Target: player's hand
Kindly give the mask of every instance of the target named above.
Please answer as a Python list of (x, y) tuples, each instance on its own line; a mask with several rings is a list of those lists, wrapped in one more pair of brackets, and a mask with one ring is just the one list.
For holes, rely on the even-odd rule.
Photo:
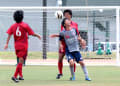
[(86, 47), (86, 41), (83, 39), (81, 39), (80, 43), (83, 49), (87, 48)]
[(5, 51), (8, 47), (8, 44), (7, 43), (4, 47)]
[(41, 41), (41, 37), (39, 36), (38, 37)]
[(83, 39), (79, 36), (78, 35), (78, 40), (82, 40)]
[(31, 35), (37, 37), (39, 39), (41, 39), (41, 36), (35, 33), (36, 34)]

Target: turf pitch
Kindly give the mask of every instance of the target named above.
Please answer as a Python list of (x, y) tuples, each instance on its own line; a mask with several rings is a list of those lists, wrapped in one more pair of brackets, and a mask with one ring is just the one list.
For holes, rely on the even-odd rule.
[(92, 66), (87, 67), (89, 72), (90, 78), (91, 76), (92, 81), (90, 82), (84, 80), (84, 75), (80, 67), (81, 66), (77, 66), (76, 73), (76, 79), (75, 81), (71, 81), (69, 80), (70, 74), (69, 68), (68, 66), (64, 66), (63, 70), (63, 74), (64, 74), (62, 78), (58, 80), (56, 78), (57, 72), (58, 74), (57, 66), (27, 66), (23, 67), (23, 71), (24, 79), (25, 79), (24, 81), (20, 81), (20, 83), (14, 83), (11, 79), (12, 76), (15, 70), (15, 66), (0, 66), (0, 86), (120, 86), (120, 67), (108, 66), (97, 66), (92, 67)]

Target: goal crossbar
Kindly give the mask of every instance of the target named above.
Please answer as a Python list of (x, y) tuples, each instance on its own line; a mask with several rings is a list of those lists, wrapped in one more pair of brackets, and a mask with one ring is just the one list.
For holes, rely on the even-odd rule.
[(46, 7), (36, 6), (28, 6), (26, 7), (22, 6), (24, 7), (20, 6), (12, 6), (14, 7), (11, 6), (9, 7), (0, 7), (0, 9), (5, 9), (3, 10), (11, 9), (15, 10), (16, 9), (94, 9), (92, 10), (97, 9), (115, 9), (120, 8), (120, 6), (64, 6), (60, 7), (56, 6), (57, 7), (53, 6)]

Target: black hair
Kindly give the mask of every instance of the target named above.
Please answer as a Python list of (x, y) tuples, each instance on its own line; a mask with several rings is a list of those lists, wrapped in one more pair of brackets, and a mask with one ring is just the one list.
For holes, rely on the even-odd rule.
[(72, 19), (72, 10), (68, 9), (66, 9), (66, 11), (65, 9), (63, 13), (65, 16), (65, 13), (69, 13), (71, 16)]
[(15, 21), (18, 23), (22, 21), (24, 16), (24, 12), (22, 10), (18, 10), (16, 11), (15, 11), (13, 16)]
[(64, 18), (62, 21), (62, 23), (61, 23), (64, 28), (66, 28), (65, 23), (65, 22), (67, 19), (68, 18)]

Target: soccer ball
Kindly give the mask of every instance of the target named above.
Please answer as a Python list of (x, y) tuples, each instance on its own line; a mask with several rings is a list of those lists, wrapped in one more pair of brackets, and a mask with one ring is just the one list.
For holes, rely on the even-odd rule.
[(63, 12), (59, 10), (60, 11), (56, 11), (55, 13), (55, 17), (58, 19), (62, 19), (63, 17)]

